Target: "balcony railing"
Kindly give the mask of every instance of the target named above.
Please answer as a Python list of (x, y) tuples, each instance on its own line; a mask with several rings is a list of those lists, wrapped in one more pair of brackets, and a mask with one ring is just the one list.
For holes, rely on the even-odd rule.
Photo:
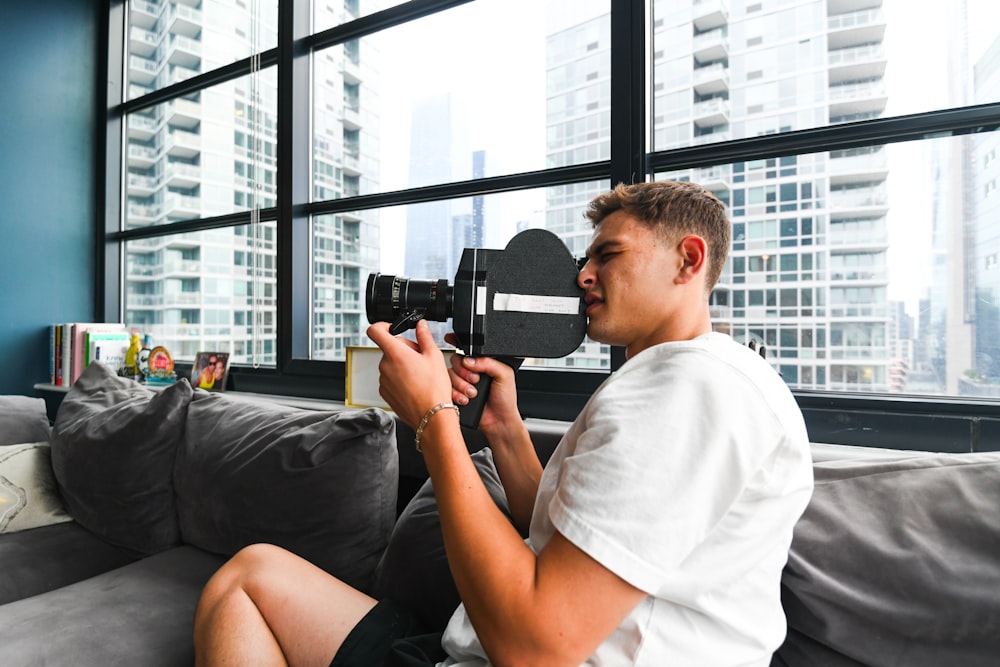
[(828, 53), (828, 64), (832, 66), (860, 63), (882, 60), (886, 58), (885, 47), (880, 43), (876, 43), (841, 49), (833, 50)]
[(885, 23), (884, 15), (881, 8), (871, 8), (848, 13), (829, 16), (827, 24), (830, 31), (841, 30), (874, 25), (879, 25)]
[(831, 102), (886, 97), (886, 85), (883, 79), (878, 79), (871, 81), (859, 82), (830, 86), (828, 89)]
[(853, 188), (830, 191), (829, 201), (832, 208), (852, 208), (878, 206), (884, 206), (888, 204), (888, 194), (884, 186), (869, 188)]

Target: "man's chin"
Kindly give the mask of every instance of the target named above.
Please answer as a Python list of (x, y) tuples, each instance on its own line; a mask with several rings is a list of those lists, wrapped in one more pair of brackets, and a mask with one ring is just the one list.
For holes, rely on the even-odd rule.
[(589, 320), (587, 328), (587, 335), (589, 339), (595, 342), (605, 344), (615, 344), (607, 338), (607, 331), (603, 329), (600, 325), (591, 320)]

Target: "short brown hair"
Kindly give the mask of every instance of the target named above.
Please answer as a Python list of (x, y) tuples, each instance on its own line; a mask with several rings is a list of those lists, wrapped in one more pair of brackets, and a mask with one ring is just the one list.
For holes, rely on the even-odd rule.
[(606, 218), (620, 209), (649, 227), (659, 229), (667, 242), (679, 241), (685, 235), (692, 234), (702, 237), (708, 245), (709, 263), (706, 273), (706, 289), (710, 292), (720, 277), (729, 251), (731, 235), (730, 224), (725, 212), (725, 205), (713, 194), (701, 186), (690, 182), (658, 181), (627, 185), (623, 183), (610, 192), (600, 195), (590, 202), (585, 214), (595, 228)]

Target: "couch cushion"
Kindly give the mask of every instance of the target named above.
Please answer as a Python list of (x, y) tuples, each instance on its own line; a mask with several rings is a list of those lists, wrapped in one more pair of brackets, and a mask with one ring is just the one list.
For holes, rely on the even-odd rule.
[(63, 400), (57, 414), (52, 437), (53, 466), (67, 512), (81, 525), (112, 543), (144, 555), (152, 554), (180, 543), (172, 488), (172, 470), (192, 390), (186, 378), (158, 392), (125, 378), (118, 377), (101, 364), (91, 364), (85, 370)]
[(52, 469), (50, 448), (48, 441), (0, 447), (0, 533), (8, 533), (72, 520), (64, 510)]
[(0, 639), (4, 665), (72, 665), (84, 667), (105, 667), (111, 665), (155, 667), (190, 667), (194, 661), (192, 636), (194, 611), (202, 588), (225, 559), (182, 545), (86, 580), (40, 595), (0, 606)]
[(2, 395), (0, 399), (0, 445), (5, 445), (31, 442), (48, 441), (50, 437), (50, 426), (46, 411), (45, 401), (40, 398), (12, 395)]
[[(440, 524), (440, 518), (431, 481), (427, 480), (405, 508), (395, 526), (386, 549), (377, 567), (373, 596), (392, 598), (414, 613), (428, 630), (443, 630), (460, 601), (447, 561)], [(471, 457), (484, 484), (497, 506), (510, 518), (506, 496), (495, 467), (491, 451), (488, 447), (474, 453)]]
[(115, 547), (73, 522), (66, 522), (0, 536), (0, 605), (49, 591), (108, 571), (135, 560), (135, 555)]
[(910, 667), (949, 665), (994, 665), (1000, 652), (1000, 559), (1000, 452), (971, 454), (930, 454), (897, 452), (895, 459), (885, 455), (870, 459), (830, 460), (816, 463), (814, 495), (796, 528), (782, 583), (782, 598), (789, 624), (789, 637), (775, 656), (774, 665), (906, 665)]
[(320, 412), (249, 402), (243, 399), (197, 390), (189, 408), (184, 444), (176, 462), (175, 487), (183, 541), (215, 553), (229, 556), (248, 544), (263, 542), (279, 545), (299, 555), (358, 588), (365, 589), (371, 584), (374, 569), (394, 523), (398, 470), (393, 421), (383, 410)]

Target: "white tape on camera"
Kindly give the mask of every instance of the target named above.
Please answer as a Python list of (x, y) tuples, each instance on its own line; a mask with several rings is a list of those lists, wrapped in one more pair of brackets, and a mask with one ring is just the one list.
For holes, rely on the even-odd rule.
[(579, 314), (580, 301), (579, 297), (568, 297), (522, 294), (509, 294), (495, 293), (493, 303), (493, 311), (505, 311), (533, 313), (575, 315)]

